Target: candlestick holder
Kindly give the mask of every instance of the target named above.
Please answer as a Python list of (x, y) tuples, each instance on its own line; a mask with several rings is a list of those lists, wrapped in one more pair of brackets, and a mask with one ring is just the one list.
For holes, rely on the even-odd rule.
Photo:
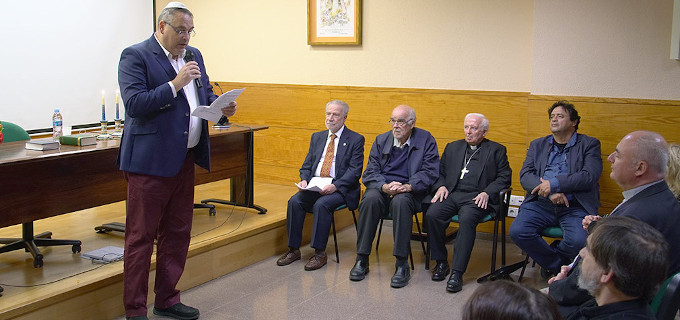
[(103, 119), (100, 123), (101, 127), (100, 132), (97, 136), (97, 140), (107, 140), (112, 138), (112, 137), (109, 133), (108, 135), (107, 128), (108, 122), (104, 120)]
[(122, 119), (114, 119), (115, 126), (114, 128), (114, 132), (111, 133), (112, 138), (114, 138), (114, 139), (122, 137), (122, 129), (123, 131), (122, 124)]

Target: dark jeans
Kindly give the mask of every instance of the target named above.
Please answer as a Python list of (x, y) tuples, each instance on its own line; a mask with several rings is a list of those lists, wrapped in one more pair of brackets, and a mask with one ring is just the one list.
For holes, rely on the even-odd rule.
[[(523, 203), (520, 207), (518, 215), (510, 227), (509, 232), (511, 239), (543, 268), (554, 273), (559, 272), (561, 266), (570, 263), (584, 245), (588, 233), (582, 228), (582, 221), (587, 213), (577, 202), (570, 203), (570, 207), (552, 204), (549, 200), (543, 198), (538, 200)], [(539, 235), (539, 231), (551, 226), (560, 226), (565, 236), (556, 247), (552, 247)]]

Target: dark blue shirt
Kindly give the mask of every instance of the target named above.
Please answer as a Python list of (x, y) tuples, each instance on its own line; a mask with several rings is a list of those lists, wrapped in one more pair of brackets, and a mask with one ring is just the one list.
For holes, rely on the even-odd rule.
[[(551, 195), (557, 192), (561, 192), (559, 182), (556, 177), (562, 175), (569, 175), (568, 160), (569, 154), (571, 147), (575, 146), (577, 135), (575, 131), (564, 148), (561, 150), (555, 142), (552, 136), (548, 138), (552, 145), (549, 155), (545, 171), (542, 179), (550, 181), (551, 191)], [(566, 194), (568, 200), (573, 200), (573, 194)]]

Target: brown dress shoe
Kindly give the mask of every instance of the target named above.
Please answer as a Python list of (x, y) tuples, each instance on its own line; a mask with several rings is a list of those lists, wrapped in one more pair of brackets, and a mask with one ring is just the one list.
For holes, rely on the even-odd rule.
[(280, 257), (277, 261), (277, 265), (282, 266), (288, 265), (293, 262), (300, 259), (301, 258), (301, 254), (298, 248), (294, 250), (290, 250)]
[(306, 264), (304, 268), (306, 271), (310, 271), (319, 269), (327, 264), (327, 255), (320, 255), (314, 254), (309, 260)]

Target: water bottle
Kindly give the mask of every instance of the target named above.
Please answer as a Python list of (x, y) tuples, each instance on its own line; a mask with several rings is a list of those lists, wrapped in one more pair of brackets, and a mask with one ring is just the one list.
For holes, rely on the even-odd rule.
[(54, 113), (52, 118), (53, 128), (53, 139), (58, 141), (59, 139), (62, 135), (62, 117), (60, 113), (60, 110), (58, 108), (54, 110)]

